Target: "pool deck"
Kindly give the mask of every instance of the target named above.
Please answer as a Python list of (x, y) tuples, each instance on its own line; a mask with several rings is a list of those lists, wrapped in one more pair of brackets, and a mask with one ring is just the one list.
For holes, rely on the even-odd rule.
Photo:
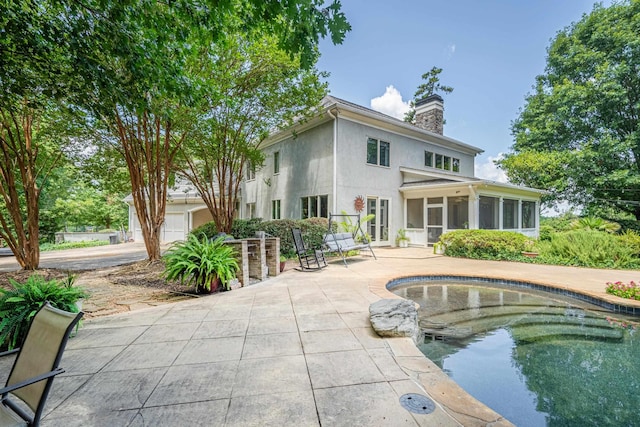
[[(165, 425), (258, 426), (508, 426), (509, 422), (471, 397), (421, 354), (409, 338), (379, 338), (370, 327), (368, 306), (381, 298), (395, 298), (384, 286), (392, 279), (414, 275), (466, 275), (528, 281), (574, 291), (640, 308), (640, 302), (619, 299), (604, 293), (605, 282), (639, 280), (639, 271), (616, 271), (449, 258), (432, 254), (430, 250), (418, 248), (375, 248), (378, 261), (366, 256), (350, 258), (348, 269), (338, 260), (319, 272), (304, 273), (292, 270), (253, 286), (193, 300), (86, 321), (76, 337), (70, 340), (61, 364), (67, 372), (55, 380), (42, 426), (154, 426)], [(399, 397), (407, 392), (428, 395), (437, 403), (432, 414), (416, 415), (400, 406)], [(8, 372), (8, 359), (0, 361), (0, 378), (3, 382)]]

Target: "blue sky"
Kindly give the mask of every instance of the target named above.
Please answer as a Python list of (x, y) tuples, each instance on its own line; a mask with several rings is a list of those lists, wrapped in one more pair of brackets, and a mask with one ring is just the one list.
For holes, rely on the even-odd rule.
[(334, 47), (327, 39), (319, 45), (322, 55), (317, 68), (330, 72), (329, 87), (332, 95), (393, 115), (394, 111), (401, 116), (402, 101), (409, 102), (421, 80), (421, 75), (435, 66), (442, 68), (440, 83), (454, 87), (453, 93), (443, 95), (445, 108), (445, 135), (484, 149), (485, 153), (476, 158), (476, 175), (488, 179), (505, 180), (491, 162), (500, 154), (507, 152), (512, 144), (510, 125), (524, 104), (525, 97), (532, 89), (536, 75), (543, 73), (546, 63), (546, 50), (555, 34), (593, 9), (594, 0), (342, 0), (342, 8), (352, 26), (343, 44)]

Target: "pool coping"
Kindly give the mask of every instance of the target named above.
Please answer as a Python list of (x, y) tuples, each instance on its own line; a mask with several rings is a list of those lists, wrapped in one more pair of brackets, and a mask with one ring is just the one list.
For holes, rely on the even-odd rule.
[(412, 282), (431, 282), (455, 280), (454, 281), (494, 284), (498, 284), (520, 288), (536, 290), (542, 291), (571, 298), (598, 306), (614, 313), (638, 316), (640, 317), (640, 307), (612, 302), (585, 292), (581, 292), (548, 284), (529, 281), (518, 280), (481, 276), (457, 275), (453, 274), (447, 275), (435, 274), (433, 275), (405, 276), (390, 280), (385, 286), (386, 290), (390, 292), (394, 288), (405, 285)]

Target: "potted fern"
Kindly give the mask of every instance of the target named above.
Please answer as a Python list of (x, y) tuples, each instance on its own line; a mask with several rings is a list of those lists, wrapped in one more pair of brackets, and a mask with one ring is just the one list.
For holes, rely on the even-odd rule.
[(219, 287), (229, 291), (229, 282), (236, 277), (236, 273), (239, 268), (233, 248), (224, 244), (225, 237), (221, 236), (213, 240), (209, 240), (203, 233), (200, 237), (190, 234), (186, 241), (175, 243), (167, 252), (164, 257), (165, 261), (164, 277), (168, 280), (180, 280), (184, 284), (195, 287), (196, 293), (208, 293), (217, 291)]

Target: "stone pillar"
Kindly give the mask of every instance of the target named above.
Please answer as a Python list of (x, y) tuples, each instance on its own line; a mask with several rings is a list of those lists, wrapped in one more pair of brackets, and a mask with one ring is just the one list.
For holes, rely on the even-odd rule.
[(241, 282), (242, 286), (249, 286), (249, 270), (248, 249), (247, 242), (243, 240), (226, 240), (224, 244), (234, 247), (236, 259), (238, 263), (239, 269), (236, 274), (239, 281)]
[(268, 275), (272, 277), (278, 276), (280, 272), (280, 239), (277, 237), (265, 238), (266, 263), (268, 267)]
[(265, 245), (265, 239), (257, 238), (250, 238), (246, 239), (248, 245), (249, 275), (250, 277), (255, 278), (261, 281), (265, 280), (267, 276), (266, 254)]

